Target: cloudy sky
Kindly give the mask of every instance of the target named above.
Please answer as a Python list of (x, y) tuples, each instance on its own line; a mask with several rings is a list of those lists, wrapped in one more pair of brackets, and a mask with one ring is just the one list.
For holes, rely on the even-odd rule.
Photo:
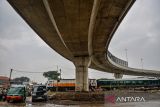
[[(27, 71), (36, 72), (38, 73), (28, 73), (13, 71), (12, 78), (16, 77), (25, 76), (29, 76), (32, 80), (42, 82), (46, 80), (42, 75), (43, 74), (38, 72), (42, 72), (50, 70), (56, 70), (57, 66), (62, 69), (62, 78), (75, 78), (74, 66), (71, 62), (67, 60), (58, 54), (53, 50), (39, 38), (36, 34), (23, 20), (13, 9), (7, 2), (6, 0), (0, 0), (0, 75), (9, 76), (10, 68), (15, 69), (21, 71)], [(114, 36), (110, 44), (109, 50), (116, 56), (126, 60), (126, 56), (125, 49), (128, 49), (127, 53), (130, 67), (141, 68), (141, 58), (143, 58), (143, 64), (145, 69), (151, 69), (160, 70), (160, 47), (159, 49), (160, 43), (160, 13), (159, 15), (160, 7), (159, 8), (160, 0), (137, 0), (121, 24)], [(89, 70), (89, 78), (113, 78), (113, 74), (111, 74), (90, 69)], [(127, 77), (132, 77), (130, 76), (124, 76)]]

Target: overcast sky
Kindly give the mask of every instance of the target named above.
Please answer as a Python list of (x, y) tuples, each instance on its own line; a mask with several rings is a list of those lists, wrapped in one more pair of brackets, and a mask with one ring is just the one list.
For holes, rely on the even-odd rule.
[[(16, 69), (22, 71), (27, 71), (42, 72), (50, 70), (56, 70), (57, 66), (62, 69), (62, 78), (75, 78), (74, 66), (71, 62), (67, 60), (58, 54), (39, 38), (36, 34), (23, 20), (13, 9), (6, 0), (0, 0), (0, 75), (9, 76), (9, 72), (11, 68)], [(109, 50), (116, 56), (125, 60), (126, 58), (125, 49), (128, 49), (127, 53), (130, 67), (141, 68), (141, 58), (143, 58), (143, 64), (145, 69), (151, 69), (160, 70), (160, 47), (159, 49), (160, 43), (160, 16), (159, 12), (160, 10), (159, 3), (160, 5), (160, 0), (137, 0), (121, 24), (114, 36), (110, 44)], [(43, 78), (42, 73), (24, 73), (13, 71), (12, 78), (16, 77), (25, 76), (29, 76), (32, 80), (42, 82), (47, 80)], [(89, 69), (89, 78), (113, 78), (113, 74), (107, 73)], [(129, 75), (124, 77), (130, 77)]]

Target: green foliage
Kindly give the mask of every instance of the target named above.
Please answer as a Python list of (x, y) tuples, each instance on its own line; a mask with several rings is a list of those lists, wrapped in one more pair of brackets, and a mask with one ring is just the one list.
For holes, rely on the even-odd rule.
[(13, 81), (20, 82), (29, 82), (31, 80), (27, 77), (17, 77), (19, 78), (14, 78)]
[(49, 72), (44, 72), (43, 75), (45, 77), (49, 79), (47, 80), (51, 80), (51, 79), (55, 80), (59, 80), (60, 73), (59, 73), (56, 71), (47, 71)]

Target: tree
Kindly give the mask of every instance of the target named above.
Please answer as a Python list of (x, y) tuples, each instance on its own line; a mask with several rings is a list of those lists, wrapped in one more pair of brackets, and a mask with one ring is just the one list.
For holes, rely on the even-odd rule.
[(27, 77), (17, 77), (19, 78), (14, 78), (13, 81), (18, 82), (29, 82), (31, 80)]
[(47, 71), (49, 72), (44, 72), (43, 75), (45, 77), (49, 79), (47, 80), (51, 80), (51, 79), (55, 80), (59, 80), (60, 73), (57, 72), (59, 71)]

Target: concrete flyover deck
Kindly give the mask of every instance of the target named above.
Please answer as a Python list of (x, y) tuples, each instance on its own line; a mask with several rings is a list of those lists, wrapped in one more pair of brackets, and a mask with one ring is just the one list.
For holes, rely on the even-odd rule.
[(127, 67), (121, 66), (113, 61), (108, 54), (108, 47), (112, 37), (113, 37), (114, 33), (125, 16), (135, 1), (136, 0), (22, 0), (24, 1), (18, 0), (7, 0), (11, 5), (19, 14), (30, 26), (48, 45), (60, 54), (69, 60), (73, 62), (76, 67), (76, 91), (88, 91), (88, 67), (94, 69), (113, 73), (118, 74), (139, 75), (160, 76), (160, 72), (158, 71), (145, 70), (135, 69)]

